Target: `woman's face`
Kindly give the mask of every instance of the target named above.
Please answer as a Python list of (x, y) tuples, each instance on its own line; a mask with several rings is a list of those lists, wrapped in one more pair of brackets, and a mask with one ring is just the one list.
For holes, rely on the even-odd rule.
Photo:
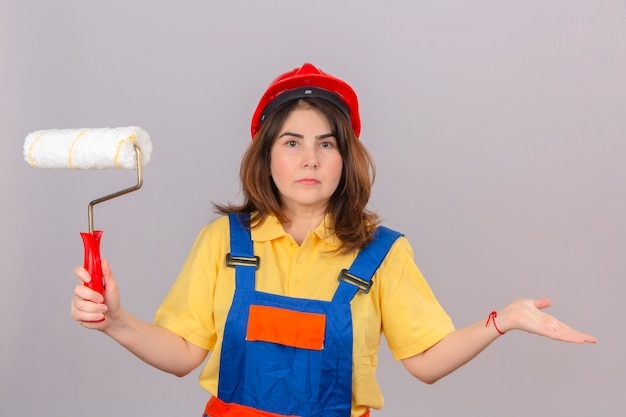
[(272, 146), (270, 167), (273, 180), (280, 193), (282, 205), (287, 209), (293, 211), (325, 210), (331, 197), (339, 184), (342, 172), (342, 158), (337, 147), (337, 142), (328, 120), (317, 111), (310, 108), (296, 108), (289, 114), (279, 132), (277, 137)]

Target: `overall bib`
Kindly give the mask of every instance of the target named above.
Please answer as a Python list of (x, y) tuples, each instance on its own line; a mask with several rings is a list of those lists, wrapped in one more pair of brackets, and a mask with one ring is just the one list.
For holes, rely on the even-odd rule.
[(255, 271), (260, 267), (260, 259), (254, 255), (250, 231), (245, 229), (237, 215), (230, 215), (231, 251), (227, 257), (227, 265), (236, 268), (236, 286), (232, 304), (226, 320), (221, 354), (217, 396), (210, 399), (204, 417), (229, 417), (233, 416), (260, 417), (294, 416), (301, 417), (349, 417), (351, 410), (352, 386), (352, 349), (353, 335), (350, 302), (359, 290), (366, 294), (371, 286), (371, 279), (395, 241), (401, 234), (385, 227), (378, 227), (373, 242), (361, 251), (349, 269), (340, 271), (338, 287), (331, 301), (295, 298), (255, 291)]

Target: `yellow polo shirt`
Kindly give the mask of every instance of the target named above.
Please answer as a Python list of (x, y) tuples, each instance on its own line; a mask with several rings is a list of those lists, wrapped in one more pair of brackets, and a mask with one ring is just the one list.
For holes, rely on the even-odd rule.
[[(405, 238), (401, 237), (395, 243), (373, 278), (373, 284), (368, 294), (357, 293), (351, 304), (353, 319), (353, 382), (352, 417), (360, 416), (370, 408), (379, 409), (383, 406), (383, 398), (375, 377), (380, 336), (383, 331), (395, 359), (403, 359), (421, 353), (454, 330), (452, 322), (440, 305), (414, 262), (412, 248)], [(229, 217), (222, 216), (202, 229), (178, 277), (155, 315), (154, 323), (166, 328), (196, 345), (212, 352), (199, 378), (200, 385), (213, 395), (217, 394), (220, 356), (223, 330), (234, 292), (235, 284), (234, 268), (225, 267), (225, 258), (230, 249)], [(273, 216), (251, 231), (255, 254), (261, 258), (261, 266), (256, 275), (256, 287), (258, 291), (300, 298), (306, 298), (330, 301), (338, 285), (337, 277), (341, 270), (349, 267), (356, 256), (356, 252), (345, 255), (329, 254), (338, 247), (339, 242), (322, 223), (315, 231), (310, 232), (302, 244), (298, 245)]]

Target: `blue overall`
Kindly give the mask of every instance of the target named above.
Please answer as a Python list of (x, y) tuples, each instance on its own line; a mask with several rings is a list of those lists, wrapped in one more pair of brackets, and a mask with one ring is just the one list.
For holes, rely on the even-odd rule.
[[(221, 355), (217, 398), (227, 404), (235, 404), (259, 411), (261, 415), (312, 417), (349, 417), (351, 410), (352, 384), (352, 350), (353, 336), (350, 303), (358, 291), (367, 293), (371, 285), (371, 279), (395, 241), (401, 234), (385, 227), (378, 227), (373, 242), (361, 251), (349, 269), (341, 271), (338, 287), (331, 301), (302, 299), (255, 291), (255, 272), (261, 262), (254, 255), (250, 231), (243, 226), (236, 215), (230, 215), (231, 251), (227, 259), (227, 264), (236, 268), (236, 287), (232, 304), (226, 320)], [(299, 317), (313, 318), (314, 327), (322, 326), (322, 343), (317, 346), (307, 341), (307, 335), (297, 335), (298, 339), (304, 338), (304, 348), (298, 343), (292, 343), (293, 336), (281, 343), (281, 328), (285, 322), (275, 318), (273, 323), (262, 323), (271, 337), (261, 335), (250, 340), (249, 323), (258, 309), (271, 309), (298, 323), (291, 326), (299, 330)]]

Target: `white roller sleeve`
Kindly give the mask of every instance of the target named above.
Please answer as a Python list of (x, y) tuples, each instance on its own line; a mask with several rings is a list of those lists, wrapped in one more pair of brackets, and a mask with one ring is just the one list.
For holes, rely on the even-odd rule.
[(136, 169), (136, 153), (134, 149), (135, 144), (141, 149), (143, 166), (149, 162), (152, 150), (152, 143), (148, 133), (139, 127), (129, 127), (77, 129), (57, 129), (36, 131), (27, 135), (24, 144), (24, 158), (32, 167), (51, 169), (104, 169), (108, 168), (131, 169)]

